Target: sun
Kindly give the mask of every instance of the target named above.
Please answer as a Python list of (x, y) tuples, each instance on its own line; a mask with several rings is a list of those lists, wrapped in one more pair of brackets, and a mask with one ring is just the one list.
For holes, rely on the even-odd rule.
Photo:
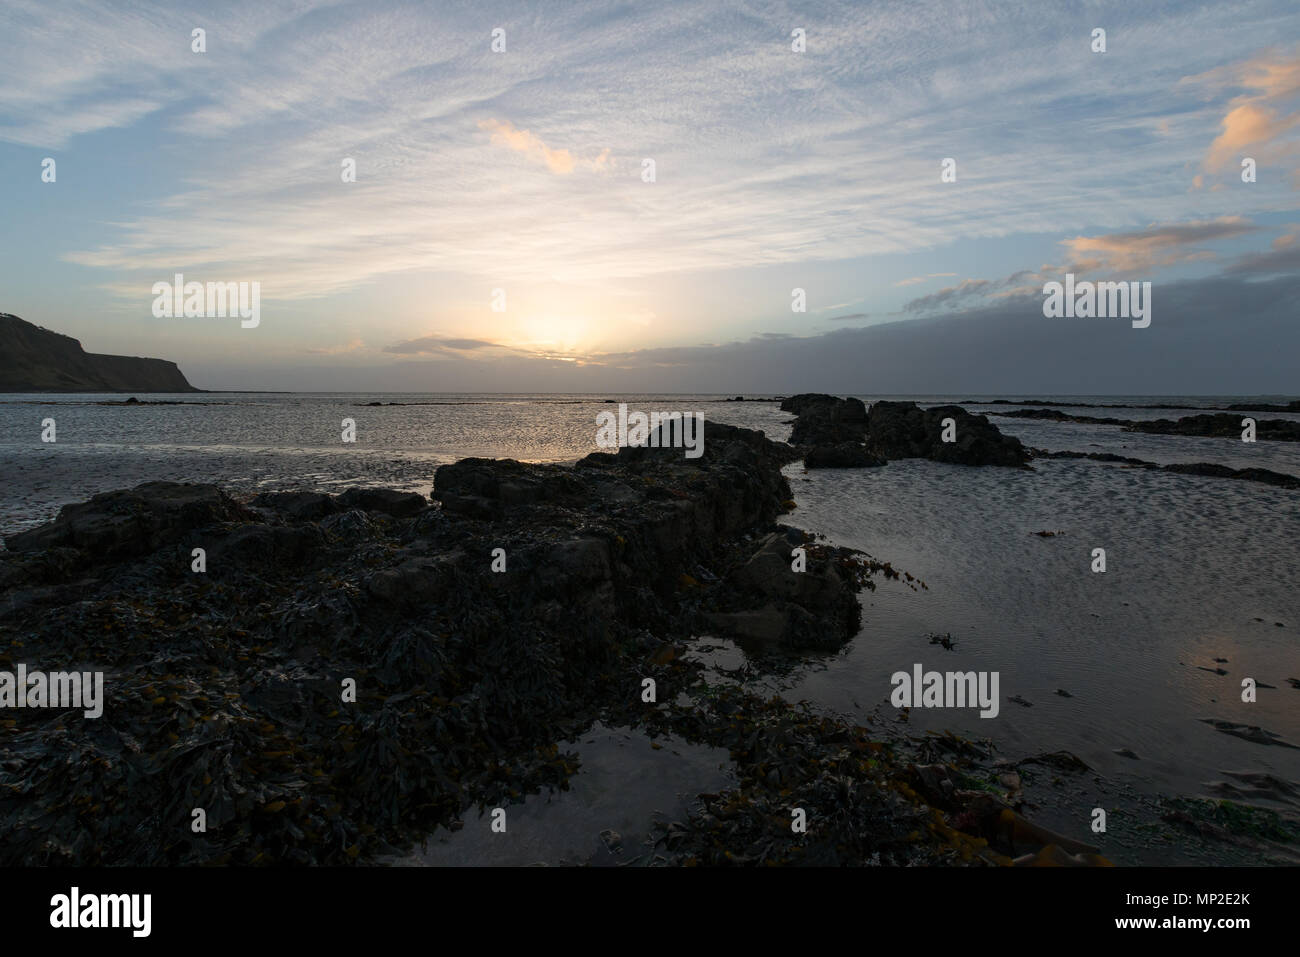
[(544, 311), (528, 314), (517, 322), (513, 338), (520, 347), (548, 352), (567, 353), (578, 352), (590, 342), (591, 323), (587, 317), (572, 312)]

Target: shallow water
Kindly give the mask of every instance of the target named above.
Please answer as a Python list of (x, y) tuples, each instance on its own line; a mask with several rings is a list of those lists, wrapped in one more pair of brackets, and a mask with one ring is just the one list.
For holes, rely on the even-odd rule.
[(655, 854), (651, 823), (685, 820), (699, 793), (719, 790), (734, 782), (727, 751), (695, 744), (664, 735), (653, 741), (641, 731), (605, 727), (598, 723), (576, 741), (561, 746), (561, 750), (576, 754), (581, 767), (569, 780), (569, 790), (530, 795), (521, 803), (505, 807), (504, 831), (492, 830), (493, 815), (466, 812), (460, 830), (439, 829), (403, 858), (387, 862), (402, 866), (525, 866), (533, 864), (583, 864), (606, 866), (647, 863)]
[[(1224, 769), (1262, 769), (1292, 780), (1300, 776), (1300, 751), (1245, 742), (1196, 721), (1203, 716), (1262, 726), (1300, 745), (1300, 694), (1285, 679), (1300, 676), (1300, 609), (1294, 588), (1300, 520), (1294, 493), (1252, 483), (1214, 480), (1069, 460), (1040, 462), (1035, 472), (965, 468), (915, 460), (857, 473), (791, 469), (801, 524), (847, 546), (859, 547), (920, 577), (929, 588), (916, 594), (892, 582), (867, 595), (862, 634), (828, 668), (813, 673), (791, 692), (843, 710), (869, 709), (890, 696), (890, 676), (920, 663), (929, 671), (999, 671), (1002, 700), (997, 718), (980, 719), (973, 710), (911, 710), (913, 728), (946, 728), (993, 738), (1003, 752), (1016, 755), (1065, 747), (1103, 772), (1179, 793), (1192, 793)], [(1252, 705), (1240, 701), (1243, 676), (1268, 685)], [(952, 633), (954, 651), (927, 642), (927, 633)], [(1106, 549), (1106, 572), (1092, 572), (1092, 548)], [(1113, 754), (1119, 748), (1132, 749), (1140, 761)], [(1061, 533), (1048, 539), (1032, 534), (1042, 529)], [(1031, 708), (1006, 700), (1013, 695), (1031, 702)], [(1223, 677), (1199, 668), (1226, 669)]]
[[(110, 395), (6, 396), (0, 403), (0, 536), (52, 519), (62, 504), (82, 501), (97, 492), (155, 480), (213, 482), (240, 493), (294, 486), (337, 492), (351, 485), (375, 485), (428, 493), (436, 467), (466, 457), (508, 457), (531, 462), (573, 461), (597, 449), (595, 414), (617, 408), (601, 396), (505, 396), (204, 394), (146, 396), (146, 401), (178, 401), (184, 405), (107, 406), (96, 403), (124, 398)], [(631, 410), (708, 412), (746, 403), (720, 403), (717, 397), (626, 397)], [(55, 419), (56, 443), (41, 442), (42, 420)], [(343, 419), (355, 420), (356, 443), (342, 442)], [(373, 401), (413, 404), (368, 406)]]

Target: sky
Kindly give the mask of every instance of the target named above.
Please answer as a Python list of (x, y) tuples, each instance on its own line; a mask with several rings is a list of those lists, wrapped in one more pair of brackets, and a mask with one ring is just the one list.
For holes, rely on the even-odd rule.
[[(1300, 6), (1292, 0), (1184, 2), (761, 2), (757, 0), (550, 3), (238, 2), (200, 5), (5, 1), (0, 16), (0, 310), (80, 339), (88, 351), (170, 358), (202, 389), (337, 391), (564, 391), (1171, 394), (1294, 393), (1300, 387)], [(1079, 281), (1150, 282), (1151, 322), (1043, 316), (1044, 285), (1070, 273)], [(181, 273), (187, 281), (259, 284), (260, 322), (250, 329), (234, 317), (156, 317), (154, 285)]]

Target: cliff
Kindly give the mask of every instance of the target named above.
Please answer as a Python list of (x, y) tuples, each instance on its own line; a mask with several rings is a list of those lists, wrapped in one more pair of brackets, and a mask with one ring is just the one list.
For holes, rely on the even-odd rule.
[(9, 314), (0, 313), (0, 392), (143, 392), (176, 393), (201, 391), (191, 385), (174, 362), (158, 359), (86, 353), (78, 340), (42, 328)]

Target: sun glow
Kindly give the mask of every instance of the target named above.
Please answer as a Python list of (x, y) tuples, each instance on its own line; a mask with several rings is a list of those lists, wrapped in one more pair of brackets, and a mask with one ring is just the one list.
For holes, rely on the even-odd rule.
[(517, 322), (511, 339), (516, 346), (534, 351), (564, 354), (578, 352), (590, 344), (591, 322), (585, 317), (571, 312), (532, 312)]

